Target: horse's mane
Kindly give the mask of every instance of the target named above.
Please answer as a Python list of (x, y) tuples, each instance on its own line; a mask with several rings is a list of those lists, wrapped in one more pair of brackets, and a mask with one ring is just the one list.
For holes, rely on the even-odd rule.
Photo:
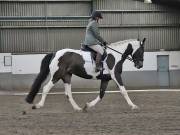
[(117, 46), (127, 43), (134, 41), (137, 41), (137, 39), (127, 39), (129, 40), (124, 40), (116, 42), (110, 44), (110, 46), (116, 46), (119, 45)]

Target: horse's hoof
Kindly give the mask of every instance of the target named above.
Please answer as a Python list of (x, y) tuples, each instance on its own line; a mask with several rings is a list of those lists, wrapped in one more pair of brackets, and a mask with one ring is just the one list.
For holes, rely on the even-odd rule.
[(32, 109), (36, 109), (38, 108), (34, 105), (33, 104)]
[(73, 109), (77, 112), (81, 112), (83, 110), (81, 108), (80, 108)]
[(27, 103), (32, 104), (33, 102), (33, 100), (27, 97), (26, 96), (25, 100)]
[(28, 113), (25, 111), (26, 110), (22, 111), (22, 115), (26, 115)]
[(133, 105), (131, 109), (134, 110), (139, 109), (139, 107), (135, 105), (134, 106)]
[(87, 108), (88, 108), (87, 104), (86, 104), (83, 109), (83, 112), (86, 113), (87, 113)]

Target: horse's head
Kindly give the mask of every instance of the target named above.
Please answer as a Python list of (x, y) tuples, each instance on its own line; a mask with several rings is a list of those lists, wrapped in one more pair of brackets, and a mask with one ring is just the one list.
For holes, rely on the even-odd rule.
[[(110, 50), (113, 51), (111, 50), (116, 51), (117, 49), (117, 53), (118, 52), (122, 54), (121, 60), (121, 62), (123, 62), (127, 59), (128, 59), (134, 62), (134, 66), (139, 69), (143, 67), (144, 53), (144, 47), (146, 38), (145, 37), (142, 41), (135, 39), (130, 39), (126, 40), (113, 43), (109, 46), (111, 47)], [(133, 58), (128, 57), (130, 54), (132, 57)], [(123, 55), (121, 52), (121, 51), (124, 51)]]
[(139, 69), (143, 67), (144, 55), (144, 46), (146, 38), (144, 38), (143, 41), (138, 41), (139, 43), (139, 48), (138, 48), (133, 52), (132, 57), (134, 64), (135, 67)]

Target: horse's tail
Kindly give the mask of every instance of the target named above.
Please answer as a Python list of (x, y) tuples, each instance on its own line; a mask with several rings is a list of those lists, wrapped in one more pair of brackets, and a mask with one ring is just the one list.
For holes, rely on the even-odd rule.
[(35, 80), (31, 88), (31, 90), (27, 96), (25, 100), (26, 100), (27, 103), (31, 104), (33, 101), (41, 86), (41, 85), (47, 77), (50, 71), (49, 66), (50, 63), (53, 56), (53, 53), (49, 53), (51, 54), (47, 54), (43, 59), (41, 63), (40, 70), (40, 71)]

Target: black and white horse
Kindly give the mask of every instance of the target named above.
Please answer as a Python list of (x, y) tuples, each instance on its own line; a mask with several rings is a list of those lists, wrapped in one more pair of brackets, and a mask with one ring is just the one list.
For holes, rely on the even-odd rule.
[(139, 69), (143, 67), (144, 47), (145, 37), (144, 40), (140, 41), (136, 39), (125, 40), (114, 43), (112, 43), (108, 46), (117, 51), (122, 52), (122, 56), (116, 52), (112, 50), (107, 48), (107, 56), (103, 62), (104, 71), (102, 75), (100, 72), (95, 72), (95, 62), (91, 58), (90, 52), (86, 52), (81, 50), (67, 49), (63, 49), (56, 52), (55, 54), (51, 53), (46, 55), (43, 59), (41, 63), (40, 72), (34, 82), (32, 86), (31, 90), (26, 98), (26, 102), (33, 103), (33, 101), (40, 88), (43, 82), (47, 77), (50, 73), (50, 79), (47, 84), (43, 88), (42, 97), (39, 103), (35, 104), (33, 107), (34, 109), (43, 107), (45, 102), (46, 97), (51, 88), (61, 79), (63, 80), (65, 89), (65, 94), (72, 105), (74, 109), (79, 111), (82, 110), (76, 103), (72, 97), (71, 86), (71, 78), (73, 74), (80, 77), (87, 79), (101, 79), (100, 92), (96, 99), (86, 104), (84, 108), (85, 110), (96, 105), (103, 97), (109, 81), (114, 80), (116, 84), (117, 84), (119, 88), (121, 93), (131, 108), (134, 109), (138, 108), (130, 99), (126, 90), (123, 84), (121, 76), (123, 64), (125, 60), (131, 56), (132, 61), (134, 62), (134, 66)]

